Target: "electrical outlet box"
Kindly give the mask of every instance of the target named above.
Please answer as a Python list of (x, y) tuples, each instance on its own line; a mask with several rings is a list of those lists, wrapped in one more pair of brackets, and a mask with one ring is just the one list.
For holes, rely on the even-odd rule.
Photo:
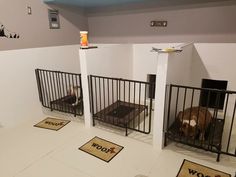
[(151, 27), (167, 27), (167, 21), (151, 21), (150, 24)]

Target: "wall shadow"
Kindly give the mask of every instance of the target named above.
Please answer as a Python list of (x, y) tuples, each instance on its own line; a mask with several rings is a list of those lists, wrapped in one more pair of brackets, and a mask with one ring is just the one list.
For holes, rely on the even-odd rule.
[(191, 77), (191, 85), (197, 87), (201, 87), (201, 83), (203, 78), (207, 79), (211, 79), (210, 78), (209, 72), (208, 72), (206, 67), (200, 55), (199, 54), (195, 45), (193, 45), (192, 54), (192, 59), (191, 72), (192, 70)]

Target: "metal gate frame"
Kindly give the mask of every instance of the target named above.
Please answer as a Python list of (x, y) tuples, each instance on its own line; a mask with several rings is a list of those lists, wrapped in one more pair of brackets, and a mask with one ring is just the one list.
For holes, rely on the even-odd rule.
[[(155, 84), (153, 83), (131, 80), (119, 78), (107, 77), (91, 75), (89, 76), (90, 94), (91, 100), (90, 100), (92, 116), (93, 120), (93, 126), (95, 126), (95, 121), (98, 121), (110, 124), (118, 127), (125, 128), (125, 135), (128, 136), (128, 130), (133, 130), (141, 133), (148, 134), (151, 132), (152, 114), (152, 106), (153, 98), (147, 98), (147, 93), (149, 89), (153, 91), (155, 90)], [(109, 111), (113, 111), (115, 106), (118, 109), (119, 106), (133, 107), (133, 110), (136, 110), (136, 112), (132, 111), (123, 119), (127, 119), (129, 121), (119, 121), (123, 118), (114, 117), (109, 115)], [(132, 114), (134, 115), (132, 118)]]
[[(51, 70), (39, 69), (35, 69), (35, 72), (40, 102), (41, 102), (43, 107), (48, 108), (52, 111), (55, 110), (66, 113), (74, 114), (74, 116), (79, 115), (77, 116), (82, 116), (83, 114), (83, 96), (81, 78), (81, 74), (66, 72), (57, 71)], [(78, 97), (75, 98), (75, 97), (69, 94), (68, 93), (68, 89), (69, 91), (70, 87), (78, 87), (77, 92)], [(69, 102), (75, 102), (74, 104)], [(75, 100), (78, 99), (77, 101)]]
[[(217, 161), (221, 160), (220, 159), (220, 155), (223, 154), (236, 157), (236, 145), (234, 152), (230, 151), (229, 148), (231, 144), (232, 138), (232, 132), (234, 125), (235, 121), (236, 103), (236, 91), (221, 90), (215, 89), (202, 88), (171, 84), (169, 87), (169, 92), (167, 91), (166, 103), (167, 113), (167, 118), (165, 124), (165, 141), (164, 145), (167, 146), (168, 140), (171, 140), (182, 144), (212, 152), (217, 154)], [(179, 136), (173, 134), (171, 127), (177, 119), (177, 113), (180, 105), (182, 106), (180, 110), (183, 111), (187, 108), (187, 103), (191, 111), (194, 104), (200, 105), (200, 100), (199, 95), (203, 92), (207, 93), (207, 104), (205, 108), (208, 110), (209, 101), (210, 95), (212, 93), (216, 94), (216, 105), (219, 105), (219, 101), (222, 94), (225, 96), (224, 103), (224, 109), (220, 111), (217, 106), (211, 110), (213, 113), (213, 123), (211, 126), (209, 131), (213, 131), (213, 135), (212, 139), (205, 143), (200, 141), (200, 144), (197, 140), (193, 140), (186, 138)], [(217, 129), (215, 121), (222, 122), (222, 133), (221, 137), (219, 141), (219, 145), (216, 149), (211, 143), (213, 143), (213, 139), (216, 134)], [(227, 137), (226, 142), (223, 142), (223, 133), (226, 132), (225, 137)], [(224, 122), (229, 121), (227, 125)], [(220, 112), (223, 113), (223, 115), (220, 115)], [(181, 103), (179, 105), (179, 99)], [(226, 116), (230, 114), (232, 116)], [(182, 94), (183, 97), (181, 97), (181, 92)], [(226, 146), (222, 146), (225, 144), (226, 143)], [(229, 103), (233, 103), (231, 105)], [(230, 107), (231, 107), (231, 111), (229, 107)]]

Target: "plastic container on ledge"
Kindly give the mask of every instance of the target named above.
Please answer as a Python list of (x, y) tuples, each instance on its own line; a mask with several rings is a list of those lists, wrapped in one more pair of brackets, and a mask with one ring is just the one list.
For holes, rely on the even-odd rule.
[(80, 47), (83, 48), (88, 48), (88, 31), (80, 31)]

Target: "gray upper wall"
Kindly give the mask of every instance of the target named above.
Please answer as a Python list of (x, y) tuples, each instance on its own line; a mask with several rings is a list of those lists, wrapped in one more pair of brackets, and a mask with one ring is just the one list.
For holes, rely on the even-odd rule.
[[(211, 3), (213, 4), (196, 5), (191, 7), (163, 8), (154, 8), (144, 11), (138, 10), (124, 11), (126, 10), (120, 11), (110, 10), (105, 13), (101, 10), (90, 13), (88, 17), (89, 31), (89, 37), (91, 42), (98, 43), (133, 43), (174, 42), (202, 42), (206, 43), (211, 42), (236, 42), (236, 4), (232, 1), (234, 3), (220, 4)], [(149, 26), (151, 20), (168, 20), (168, 27), (164, 28), (157, 28)]]
[[(0, 36), (0, 50), (5, 50), (29, 48), (64, 45), (79, 44), (80, 40), (79, 30), (88, 30), (87, 16), (86, 18), (82, 10), (77, 8), (57, 6), (56, 7), (50, 6), (50, 7), (42, 2), (42, 0), (1, 0), (0, 7), (0, 22), (9, 30), (20, 34), (20, 39), (8, 39)], [(59, 10), (60, 16), (59, 15), (61, 28), (59, 29), (49, 29), (48, 10), (54, 8)], [(27, 15), (27, 6), (31, 6), (32, 10), (32, 15)]]
[[(66, 6), (54, 6), (45, 4), (40, 0), (1, 0), (0, 9), (0, 23), (4, 24), (7, 29), (20, 34), (20, 39), (14, 39), (0, 38), (0, 50), (7, 50), (29, 48), (64, 45), (79, 44), (80, 40), (79, 30), (89, 30), (89, 41), (95, 43), (135, 43), (188, 42), (236, 42), (236, 5), (235, 0), (231, 2), (222, 4), (212, 3), (202, 5), (184, 6), (176, 6), (160, 8), (150, 7), (145, 9), (126, 7), (107, 8), (103, 9), (90, 11), (86, 14), (82, 9)], [(61, 29), (49, 29), (48, 14), (48, 9), (58, 9), (60, 14), (60, 19)], [(168, 28), (151, 28), (149, 24), (151, 20), (168, 20)], [(27, 6), (31, 6), (32, 10), (32, 15), (27, 15)]]

